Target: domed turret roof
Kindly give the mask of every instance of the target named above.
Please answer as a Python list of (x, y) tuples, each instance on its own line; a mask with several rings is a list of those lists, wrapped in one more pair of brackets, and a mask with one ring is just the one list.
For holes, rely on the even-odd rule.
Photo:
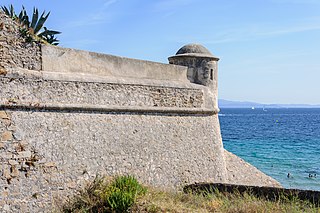
[(182, 47), (177, 51), (176, 55), (186, 54), (193, 53), (204, 54), (208, 55), (212, 55), (208, 49), (203, 46), (199, 44), (188, 44)]
[(174, 57), (192, 56), (193, 57), (204, 57), (213, 58), (218, 60), (218, 58), (213, 55), (208, 49), (203, 46), (199, 44), (189, 44), (185, 45), (179, 49)]

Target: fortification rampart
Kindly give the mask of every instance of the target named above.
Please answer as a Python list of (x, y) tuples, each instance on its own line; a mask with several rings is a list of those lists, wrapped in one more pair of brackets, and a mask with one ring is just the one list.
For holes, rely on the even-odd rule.
[(14, 22), (4, 14), (0, 11), (0, 69), (14, 67), (19, 67), (31, 70), (41, 70), (41, 52), (39, 43), (27, 42), (25, 37), (21, 34), (21, 28)]
[[(79, 50), (55, 47), (46, 45), (42, 47), (43, 56), (42, 59), (42, 64), (43, 70), (55, 72), (72, 73), (83, 73), (106, 77), (119, 78), (127, 78), (161, 80), (171, 81), (188, 82), (188, 81), (185, 77), (187, 68), (182, 66), (172, 66), (165, 64), (122, 57)], [(52, 58), (56, 59), (53, 62)]]
[[(20, 38), (19, 26), (0, 13), (1, 19), (0, 43), (1, 47), (0, 102), (0, 212), (29, 212), (50, 211), (62, 203), (64, 199), (99, 174), (109, 175), (132, 174), (145, 184), (168, 188), (180, 188), (185, 184), (197, 182), (205, 182), (228, 183), (267, 186), (280, 186), (277, 182), (241, 159), (223, 149), (218, 118), (217, 95), (217, 58), (200, 45), (187, 45), (179, 50), (175, 56), (169, 58), (170, 64), (164, 64), (76, 50), (30, 43)], [(16, 39), (20, 42), (10, 42)]]

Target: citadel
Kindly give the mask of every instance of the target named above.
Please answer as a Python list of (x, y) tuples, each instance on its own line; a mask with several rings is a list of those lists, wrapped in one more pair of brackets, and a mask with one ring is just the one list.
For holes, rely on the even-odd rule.
[(218, 58), (200, 44), (189, 44), (180, 48), (175, 55), (169, 57), (169, 63), (165, 64), (79, 50), (57, 47), (49, 45), (25, 41), (19, 34), (18, 26), (10, 19), (0, 12), (0, 21), (3, 27), (0, 31), (0, 152), (0, 206), (12, 212), (28, 212), (49, 211), (56, 204), (94, 178), (97, 174), (110, 176), (127, 174), (134, 175), (144, 184), (171, 189), (179, 189), (186, 184), (205, 182), (239, 184), (244, 185), (281, 187), (278, 182), (223, 148), (218, 117)]

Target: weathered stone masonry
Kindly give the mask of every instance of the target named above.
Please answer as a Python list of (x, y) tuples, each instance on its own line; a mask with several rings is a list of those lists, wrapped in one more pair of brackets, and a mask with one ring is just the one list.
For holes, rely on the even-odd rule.
[(19, 26), (0, 12), (0, 141), (0, 212), (52, 212), (68, 197), (98, 174), (110, 175), (127, 174), (135, 175), (144, 184), (167, 188), (181, 188), (185, 184), (197, 182), (209, 182), (228, 183), (264, 186), (281, 186), (277, 182), (241, 159), (223, 149), (218, 118), (217, 93), (217, 58), (201, 45), (186, 45), (169, 59), (170, 64), (164, 64), (83, 51), (49, 46), (26, 42), (19, 33)]
[(3, 70), (6, 68), (18, 67), (25, 68), (31, 70), (41, 70), (41, 52), (40, 48), (41, 48), (40, 44), (36, 43), (32, 43), (26, 42), (25, 38), (22, 37), (19, 26), (1, 12), (0, 13), (0, 69)]
[(54, 104), (56, 103), (65, 104), (74, 103), (81, 104), (104, 105), (129, 106), (147, 106), (152, 107), (156, 106), (161, 107), (183, 107), (192, 108), (201, 107), (203, 104), (203, 92), (197, 89), (179, 88), (175, 88), (156, 86), (121, 84), (90, 82), (61, 81), (53, 80), (17, 78), (14, 79), (5, 77), (1, 79), (0, 84), (3, 94), (1, 101), (3, 104), (12, 102), (16, 104), (25, 104), (34, 105), (38, 103)]

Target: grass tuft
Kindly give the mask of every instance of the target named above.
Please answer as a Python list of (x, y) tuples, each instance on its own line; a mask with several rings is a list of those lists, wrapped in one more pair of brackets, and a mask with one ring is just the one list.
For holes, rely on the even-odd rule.
[(130, 208), (136, 201), (137, 197), (142, 195), (146, 193), (146, 188), (141, 185), (134, 177), (130, 176), (118, 176), (111, 180), (107, 178), (96, 177), (94, 181), (88, 185), (85, 189), (80, 191), (79, 194), (72, 199), (64, 206), (62, 211), (66, 213), (72, 213), (70, 212), (80, 213), (87, 212), (85, 213), (106, 212), (127, 212)]

